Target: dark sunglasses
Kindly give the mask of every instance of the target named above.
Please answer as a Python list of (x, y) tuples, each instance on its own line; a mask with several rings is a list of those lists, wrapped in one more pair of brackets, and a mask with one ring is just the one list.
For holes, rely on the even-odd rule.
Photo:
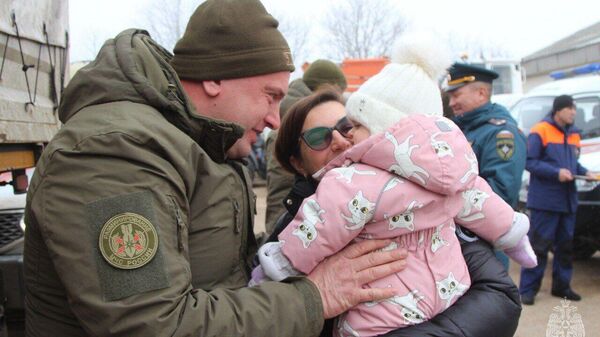
[(334, 127), (327, 127), (321, 126), (312, 128), (305, 131), (300, 135), (300, 139), (302, 139), (308, 147), (314, 150), (319, 151), (326, 149), (331, 143), (333, 138), (332, 134), (334, 130), (339, 132), (342, 136), (347, 137), (349, 132), (353, 127), (353, 125), (347, 117), (343, 117), (336, 123)]

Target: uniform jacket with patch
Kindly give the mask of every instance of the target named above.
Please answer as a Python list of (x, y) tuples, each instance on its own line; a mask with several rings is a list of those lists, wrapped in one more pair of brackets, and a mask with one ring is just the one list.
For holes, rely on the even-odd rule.
[(492, 103), (488, 103), (459, 117), (453, 119), (463, 131), (466, 137), (471, 144), (479, 163), (479, 174), (487, 181), (494, 191), (512, 206), (516, 207), (526, 159), (526, 138), (519, 129), (516, 122), (503, 106)]
[[(30, 337), (59, 336), (315, 336), (323, 324), (320, 296), (312, 283), (304, 279), (283, 283), (270, 282), (250, 289), (244, 288), (248, 281), (251, 261), (256, 249), (252, 226), (255, 203), (248, 176), (240, 163), (226, 159), (226, 151), (244, 132), (238, 125), (201, 117), (195, 112), (170, 64), (171, 54), (153, 42), (145, 31), (128, 30), (107, 41), (94, 61), (79, 71), (66, 89), (59, 112), (63, 126), (42, 154), (32, 180), (27, 199), (24, 261), (26, 288), (26, 335)], [(100, 247), (108, 242), (99, 234), (118, 216), (125, 214), (134, 219), (146, 219), (157, 232), (158, 248), (150, 261), (135, 269), (124, 269), (109, 264)], [(136, 241), (135, 250), (148, 246), (137, 232), (127, 242)], [(114, 240), (114, 253), (120, 249), (119, 240)]]
[[(455, 222), (468, 228), (492, 243), (510, 230), (514, 213), (511, 207), (500, 198), (478, 174), (476, 158), (459, 128), (446, 118), (423, 116), (410, 116), (381, 134), (375, 135), (350, 149), (327, 165), (315, 194), (304, 201), (294, 220), (279, 236), (283, 252), (297, 270), (308, 273), (322, 260), (340, 250), (353, 240), (376, 239), (393, 239), (393, 247), (408, 247), (409, 253), (407, 268), (399, 273), (373, 282), (368, 286), (377, 287), (391, 286), (399, 290), (397, 298), (379, 303), (358, 305), (342, 316), (337, 330), (341, 336), (352, 336), (352, 330), (362, 336), (375, 336), (403, 326), (420, 323), (440, 313), (453, 303), (469, 288), (470, 280), (455, 232)], [(405, 310), (412, 309), (407, 320), (396, 306), (404, 306)], [(444, 288), (443, 283), (457, 283), (450, 289)]]
[(549, 115), (539, 123), (533, 126), (528, 137), (528, 152), (526, 168), (530, 173), (530, 183), (528, 191), (527, 207), (542, 210), (570, 213), (576, 212), (577, 206), (577, 193), (575, 182), (559, 182), (559, 168), (567, 168), (572, 174), (585, 175), (587, 171), (578, 161), (578, 155), (580, 147), (580, 132), (575, 126), (561, 127)]

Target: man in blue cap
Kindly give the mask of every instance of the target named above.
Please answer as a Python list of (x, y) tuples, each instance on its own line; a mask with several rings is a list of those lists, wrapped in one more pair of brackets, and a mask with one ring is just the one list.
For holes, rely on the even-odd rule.
[[(519, 191), (526, 160), (526, 139), (505, 107), (491, 102), (492, 82), (499, 76), (496, 72), (476, 66), (460, 63), (454, 63), (449, 70), (448, 86), (444, 89), (449, 98), (449, 106), (455, 115), (454, 120), (464, 133), (471, 144), (479, 162), (479, 174), (488, 182), (492, 189), (514, 208), (517, 206)], [(498, 257), (508, 269), (508, 259), (504, 254), (497, 252)]]

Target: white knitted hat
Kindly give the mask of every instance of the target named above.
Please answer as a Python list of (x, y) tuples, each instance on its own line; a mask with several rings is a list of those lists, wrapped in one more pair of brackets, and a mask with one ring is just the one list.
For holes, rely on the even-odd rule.
[(360, 123), (371, 131), (372, 135), (382, 132), (408, 115), (415, 114), (435, 115), (442, 116), (443, 110), (438, 80), (444, 73), (451, 62), (450, 54), (442, 42), (427, 34), (406, 33), (399, 39), (392, 58), (392, 62), (384, 67), (382, 71), (365, 82), (348, 100), (346, 106), (348, 117)]

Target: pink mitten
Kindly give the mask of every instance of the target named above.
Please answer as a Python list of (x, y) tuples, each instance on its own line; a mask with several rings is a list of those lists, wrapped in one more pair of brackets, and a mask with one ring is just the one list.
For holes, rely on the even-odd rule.
[(536, 267), (538, 263), (537, 258), (534, 252), (530, 243), (527, 234), (520, 239), (516, 246), (504, 250), (505, 254), (525, 268), (532, 268)]

